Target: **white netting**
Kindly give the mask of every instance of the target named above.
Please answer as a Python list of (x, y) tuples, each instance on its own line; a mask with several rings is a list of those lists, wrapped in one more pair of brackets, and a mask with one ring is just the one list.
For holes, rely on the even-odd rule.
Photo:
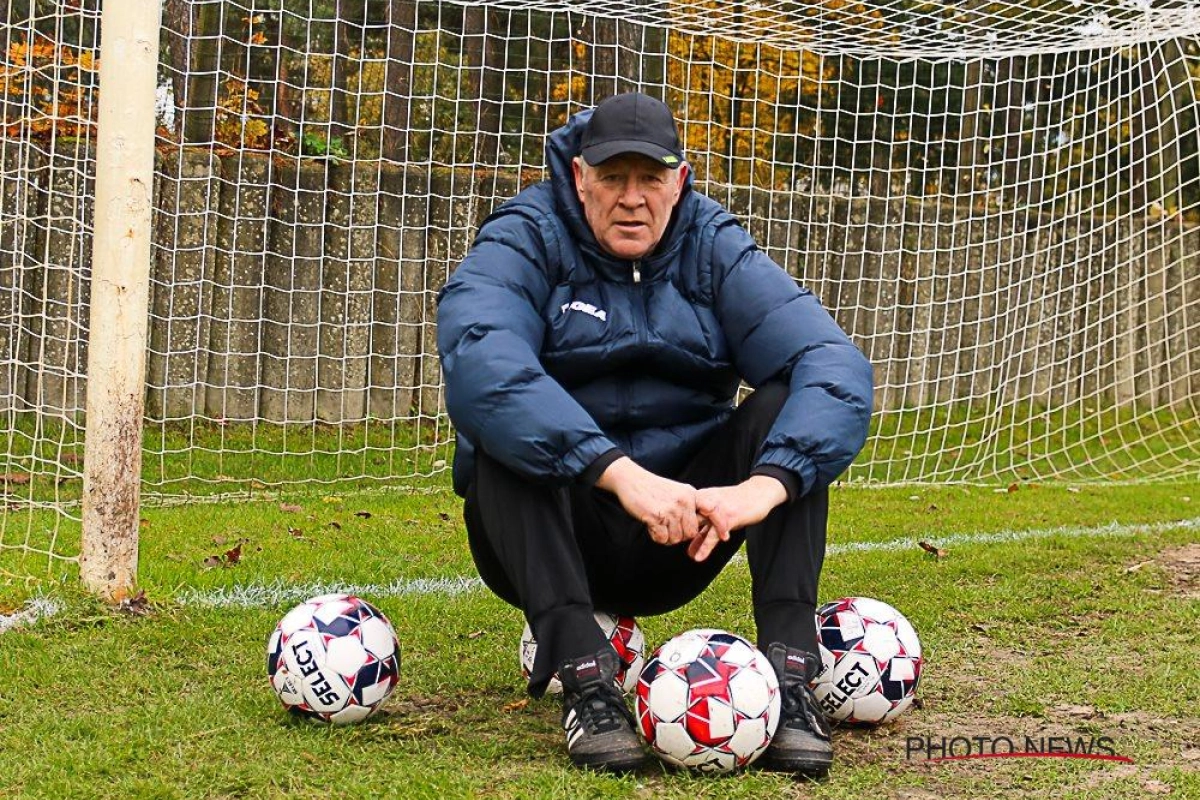
[[(764, 248), (821, 297), (876, 365), (878, 390), (875, 432), (848, 479), (877, 481), (1149, 480), (1198, 474), (1197, 394), (1200, 389), (1200, 169), (1196, 88), (1200, 75), (1200, 10), (1194, 2), (700, 2), (452, 3), (427, 0), (165, 0), (143, 487), (149, 496), (172, 498), (283, 487), (388, 485), (438, 473), (451, 453), (434, 345), (434, 297), (486, 213), (544, 172), (544, 136), (574, 111), (618, 90), (642, 89), (675, 106), (699, 186), (743, 217)], [(71, 555), (59, 526), (77, 516), (93, 191), (98, 1), (12, 0), (0, 15), (0, 403), (9, 424), (2, 468), (8, 495), (0, 549)]]

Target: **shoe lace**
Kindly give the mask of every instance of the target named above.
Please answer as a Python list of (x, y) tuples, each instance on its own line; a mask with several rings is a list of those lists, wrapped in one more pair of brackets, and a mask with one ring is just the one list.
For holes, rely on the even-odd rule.
[(622, 697), (617, 694), (615, 689), (602, 685), (588, 687), (582, 691), (576, 704), (576, 713), (580, 723), (589, 733), (598, 734), (620, 729), (626, 723), (633, 725), (633, 718)]
[(781, 700), (783, 711), (781, 724), (786, 727), (808, 731), (821, 736), (828, 737), (828, 725), (809, 688), (803, 682), (795, 682), (783, 688)]

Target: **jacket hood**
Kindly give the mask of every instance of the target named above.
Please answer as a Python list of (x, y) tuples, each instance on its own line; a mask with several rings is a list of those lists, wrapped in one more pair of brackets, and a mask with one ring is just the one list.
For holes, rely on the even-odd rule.
[[(575, 187), (572, 161), (581, 151), (583, 133), (593, 113), (593, 109), (587, 109), (573, 115), (565, 125), (553, 131), (547, 139), (546, 156), (554, 198), (560, 214), (581, 247), (606, 260), (616, 260), (601, 250), (597, 241), (587, 222), (582, 204), (579, 200)], [(694, 176), (690, 168), (684, 186), (662, 239), (650, 255), (671, 249), (675, 240), (685, 231), (695, 215), (696, 209), (692, 193)]]

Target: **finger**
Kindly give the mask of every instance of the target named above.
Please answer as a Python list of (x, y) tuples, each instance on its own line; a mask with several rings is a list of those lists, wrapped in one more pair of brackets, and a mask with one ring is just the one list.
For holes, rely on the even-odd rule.
[(696, 538), (689, 544), (688, 551), (689, 556), (696, 562), (703, 562), (711, 553), (719, 542), (720, 539), (715, 530), (711, 529), (705, 536)]
[(691, 537), (687, 535), (687, 530), (686, 521), (682, 519), (673, 520), (672, 531), (674, 538), (673, 543), (678, 543), (689, 540)]
[(697, 516), (694, 509), (689, 509), (683, 512), (681, 523), (681, 530), (682, 538), (688, 540), (694, 540), (699, 535), (699, 526)]
[(680, 534), (678, 522), (674, 520), (669, 520), (663, 525), (664, 535), (664, 544), (671, 546), (679, 543), (682, 539)]
[(729, 541), (732, 528), (729, 524), (728, 520), (719, 514), (715, 514), (704, 518), (705, 523), (710, 530), (722, 541)]

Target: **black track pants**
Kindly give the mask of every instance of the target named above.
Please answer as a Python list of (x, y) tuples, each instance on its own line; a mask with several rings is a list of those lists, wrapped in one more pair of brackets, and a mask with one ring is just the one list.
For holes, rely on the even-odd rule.
[[(527, 480), (478, 449), (474, 479), (467, 492), (464, 514), (472, 554), (483, 582), (502, 599), (523, 611), (539, 644), (529, 691), (538, 697), (561, 662), (599, 651), (606, 643), (592, 616), (594, 609), (635, 616), (660, 614), (681, 607), (703, 591), (745, 541), (752, 580), (753, 605), (759, 646), (777, 641), (817, 653), (815, 614), (818, 581), (825, 550), (828, 496), (823, 488), (775, 509), (763, 522), (734, 533), (703, 562), (695, 563), (686, 555), (686, 543), (667, 547), (652, 542), (644, 526), (626, 513), (612, 493), (585, 486), (558, 487)], [(785, 385), (767, 384), (747, 398), (679, 474), (671, 477), (699, 488), (737, 484), (748, 477), (762, 443), (788, 394)]]

